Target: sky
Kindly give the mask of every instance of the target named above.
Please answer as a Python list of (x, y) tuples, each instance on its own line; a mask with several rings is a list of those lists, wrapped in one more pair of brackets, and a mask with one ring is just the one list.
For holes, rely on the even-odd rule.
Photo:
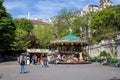
[[(35, 19), (33, 18), (38, 17), (40, 19), (47, 18), (45, 19), (52, 18), (54, 16), (58, 15), (63, 8), (65, 8), (69, 10), (82, 10), (84, 5), (88, 4), (93, 5), (99, 5), (99, 0), (4, 0), (4, 4), (3, 4), (5, 7), (8, 13), (9, 12), (12, 16), (14, 18), (27, 18), (27, 13), (30, 12), (30, 19)], [(115, 5), (120, 4), (120, 0), (112, 0), (113, 4)]]

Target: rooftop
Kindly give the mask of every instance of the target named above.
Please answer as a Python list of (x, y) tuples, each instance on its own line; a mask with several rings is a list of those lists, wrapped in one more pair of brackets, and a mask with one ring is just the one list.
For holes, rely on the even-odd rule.
[(41, 24), (49, 24), (45, 22), (44, 22), (41, 20), (31, 20), (33, 24), (38, 24), (36, 25)]
[(72, 34), (69, 34), (61, 38), (62, 40), (65, 39), (75, 39), (80, 38)]

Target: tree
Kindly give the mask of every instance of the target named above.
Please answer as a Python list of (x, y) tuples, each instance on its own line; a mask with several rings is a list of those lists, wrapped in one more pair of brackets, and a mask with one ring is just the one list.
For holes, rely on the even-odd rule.
[(34, 27), (32, 31), (32, 35), (34, 35), (37, 40), (36, 39), (37, 43), (37, 47), (40, 48), (48, 48), (49, 46), (50, 40), (53, 40), (55, 38), (54, 33), (53, 27), (48, 25), (39, 25), (35, 27)]
[(12, 49), (13, 50), (17, 52), (19, 51), (22, 52), (20, 51), (24, 51), (33, 44), (31, 44), (32, 41), (30, 37), (30, 33), (33, 28), (33, 25), (31, 21), (27, 19), (22, 18), (20, 19), (14, 19), (14, 23), (16, 27), (14, 40), (11, 45)]
[(0, 0), (0, 54), (5, 52), (6, 51), (10, 50), (10, 45), (13, 40), (14, 35), (15, 27), (13, 23), (12, 18), (10, 14), (6, 12), (6, 10), (3, 5), (3, 0)]
[(82, 37), (80, 38), (86, 39), (88, 35), (87, 31), (88, 33), (88, 28), (89, 18), (91, 18), (91, 13), (89, 13), (85, 15), (82, 16), (78, 14), (73, 11), (68, 10), (64, 8), (65, 9), (62, 9), (60, 14), (53, 19), (53, 24), (55, 28), (54, 28), (56, 32), (54, 33), (56, 33), (58, 38), (63, 36), (69, 33), (69, 28), (73, 29), (72, 30), (72, 33), (76, 35)]
[(116, 13), (116, 12), (114, 8), (115, 7), (110, 7), (108, 8), (107, 8), (103, 10), (96, 13), (95, 14), (92, 19), (90, 25), (93, 31), (94, 30), (95, 30), (95, 34), (94, 32), (93, 36), (96, 40), (98, 42), (104, 39), (104, 40), (108, 39), (107, 40), (109, 39), (110, 40), (114, 38), (115, 34), (119, 32), (118, 28), (119, 24), (119, 22), (117, 20), (119, 19), (118, 15), (120, 14)]
[(80, 36), (82, 39), (83, 37), (84, 30), (85, 24), (85, 18), (83, 16), (75, 15), (74, 17), (73, 24), (74, 28), (73, 26), (73, 33)]
[[(75, 29), (75, 34), (80, 35), (80, 37), (86, 40), (88, 40), (89, 36), (90, 38), (89, 34), (90, 26), (89, 28), (89, 23), (94, 13), (95, 12), (90, 12), (86, 14), (81, 16), (79, 15), (75, 15), (73, 23), (74, 27), (76, 30)], [(92, 32), (92, 31), (91, 30), (91, 32)]]
[(64, 9), (61, 10), (59, 15), (54, 18), (53, 20), (53, 24), (55, 28), (55, 31), (58, 31), (56, 33), (58, 34), (57, 37), (61, 37), (67, 34), (68, 32), (69, 34), (69, 28), (73, 28), (73, 23), (72, 25), (74, 18), (74, 16), (71, 11), (64, 8)]
[(116, 17), (116, 22), (115, 20), (116, 23), (115, 24), (120, 32), (120, 17), (119, 19), (120, 15), (120, 5), (118, 5), (114, 7), (115, 10), (117, 14)]
[(21, 29), (22, 29), (28, 32), (28, 33), (31, 32), (32, 28), (33, 30), (33, 24), (30, 20), (23, 18), (19, 19), (15, 19), (14, 22), (15, 26), (20, 28)]
[(12, 50), (17, 52), (20, 51), (25, 51), (28, 47), (29, 45), (30, 47), (30, 40), (25, 36), (29, 33), (28, 32), (22, 29), (18, 28), (15, 30), (15, 39), (11, 45), (12, 46)]
[(119, 11), (117, 12), (118, 7), (114, 6), (112, 7), (110, 7), (96, 13), (94, 15), (91, 21), (90, 25), (92, 30), (95, 30), (95, 33), (93, 33), (93, 38), (98, 42), (100, 42), (102, 40), (108, 40), (109, 44), (108, 46), (110, 49), (112, 55), (114, 58), (115, 54), (114, 56), (115, 53), (113, 53), (113, 49), (112, 45), (111, 40), (113, 40), (115, 36), (120, 30), (119, 31), (120, 22), (119, 24), (120, 18), (119, 20), (120, 15)]

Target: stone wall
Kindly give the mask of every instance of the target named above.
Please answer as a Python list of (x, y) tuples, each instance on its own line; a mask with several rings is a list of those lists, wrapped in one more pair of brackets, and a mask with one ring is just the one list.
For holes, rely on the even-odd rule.
[(115, 40), (116, 44), (115, 42), (116, 48), (117, 58), (120, 59), (120, 33), (119, 33), (116, 38)]
[(101, 51), (102, 53), (103, 50), (107, 52), (107, 53), (111, 53), (111, 50), (109, 46), (110, 46), (111, 43), (111, 45), (113, 50), (113, 54), (114, 52), (116, 54), (118, 59), (120, 59), (120, 33), (117, 35), (115, 40), (111, 40), (110, 42), (106, 40), (107, 41), (103, 41), (103, 40), (97, 45), (93, 45), (89, 47), (89, 51), (90, 50), (89, 52), (88, 50), (90, 57), (94, 57), (99, 55)]
[(98, 45), (94, 45), (90, 46), (89, 50), (90, 48), (90, 54), (89, 52), (90, 57), (92, 57), (99, 56), (102, 51), (106, 51), (107, 53), (111, 53), (111, 48), (109, 44), (111, 43), (112, 45), (111, 44), (113, 51), (113, 53), (116, 53), (116, 46), (114, 41), (108, 42), (110, 41), (101, 41)]

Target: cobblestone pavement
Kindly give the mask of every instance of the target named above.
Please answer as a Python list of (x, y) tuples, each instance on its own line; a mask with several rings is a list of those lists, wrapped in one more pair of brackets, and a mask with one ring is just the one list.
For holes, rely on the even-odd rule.
[(25, 66), (26, 73), (24, 74), (20, 74), (19, 72), (19, 68), (20, 66), (16, 63), (18, 62), (9, 62), (5, 63), (0, 63), (0, 80), (120, 80), (120, 68), (105, 66), (101, 65), (97, 63), (87, 64), (71, 65), (51, 65), (50, 63), (49, 68), (44, 68), (40, 66), (42, 65), (33, 65)]

